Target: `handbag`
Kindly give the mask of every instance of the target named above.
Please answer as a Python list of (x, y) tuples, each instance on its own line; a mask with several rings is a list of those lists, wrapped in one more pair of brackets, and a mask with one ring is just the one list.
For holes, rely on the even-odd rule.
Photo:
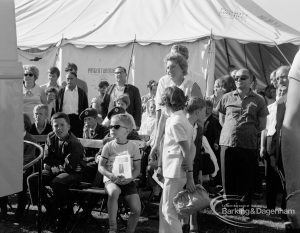
[(186, 190), (180, 191), (173, 199), (173, 203), (178, 214), (182, 216), (188, 216), (195, 213), (196, 212), (204, 209), (210, 206), (210, 200), (209, 195), (205, 189), (202, 185), (198, 184), (197, 186), (196, 184), (196, 190), (192, 193), (191, 193)]

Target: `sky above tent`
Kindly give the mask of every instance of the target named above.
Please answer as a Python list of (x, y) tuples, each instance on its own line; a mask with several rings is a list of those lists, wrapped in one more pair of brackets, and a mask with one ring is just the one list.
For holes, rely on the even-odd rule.
[(299, 25), (300, 17), (299, 13), (300, 5), (300, 1), (298, 0), (253, 0), (254, 2), (260, 6), (266, 11), (270, 14), (277, 18), (277, 19), (300, 32), (300, 23)]

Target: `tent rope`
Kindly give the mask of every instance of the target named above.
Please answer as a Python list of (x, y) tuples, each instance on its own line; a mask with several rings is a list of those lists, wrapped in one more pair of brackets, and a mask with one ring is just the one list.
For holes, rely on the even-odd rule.
[(290, 67), (291, 65), (291, 63), (289, 61), (280, 49), (276, 42), (274, 40), (274, 43), (276, 47), (285, 60), (288, 64)]

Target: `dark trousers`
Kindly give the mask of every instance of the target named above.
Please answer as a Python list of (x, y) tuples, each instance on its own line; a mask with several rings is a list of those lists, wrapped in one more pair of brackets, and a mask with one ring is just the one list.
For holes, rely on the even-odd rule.
[(79, 115), (75, 114), (69, 114), (68, 116), (70, 120), (71, 130), (72, 133), (77, 137), (82, 138), (83, 136), (83, 130), (84, 122), (79, 119)]
[[(72, 203), (72, 199), (70, 195), (68, 190), (70, 186), (75, 184), (79, 182), (81, 178), (81, 174), (77, 173), (62, 173), (55, 175), (50, 171), (46, 170), (42, 170), (42, 175), (41, 194), (42, 204), (48, 209), (61, 207)], [(37, 205), (38, 197), (37, 198), (38, 184), (38, 173), (35, 173), (28, 177), (28, 185), (31, 197), (32, 204)], [(47, 190), (44, 186), (50, 186), (53, 190), (53, 199), (52, 202), (49, 198)]]
[(233, 147), (221, 146), (221, 165), (222, 183), (224, 190), (225, 195), (238, 195), (245, 198), (245, 200), (251, 204), (253, 190), (254, 188), (255, 176), (254, 171), (255, 173), (256, 157), (256, 149), (246, 149), (238, 147)]
[(275, 156), (275, 151), (276, 153), (276, 149), (271, 147), (276, 147), (272, 135), (271, 137), (267, 137), (267, 156), (265, 161), (266, 171), (266, 200), (267, 208), (270, 209), (275, 209), (276, 205), (277, 196), (278, 194), (282, 194), (281, 207), (282, 209), (286, 209), (286, 202), (285, 198), (286, 198), (285, 184), (279, 174), (281, 173), (283, 177), (284, 174), (282, 162), (281, 154), (278, 155), (279, 157), (277, 162), (278, 170), (276, 170), (271, 166), (270, 157), (271, 156)]

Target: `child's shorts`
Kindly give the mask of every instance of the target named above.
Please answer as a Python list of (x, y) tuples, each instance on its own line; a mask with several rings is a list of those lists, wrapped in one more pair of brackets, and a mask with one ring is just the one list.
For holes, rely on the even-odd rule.
[[(121, 194), (122, 196), (126, 196), (136, 194), (138, 194), (136, 185), (133, 181), (125, 185), (122, 185), (116, 184), (121, 190)], [(111, 183), (110, 179), (109, 181), (106, 181), (105, 184), (106, 185), (110, 183)]]

